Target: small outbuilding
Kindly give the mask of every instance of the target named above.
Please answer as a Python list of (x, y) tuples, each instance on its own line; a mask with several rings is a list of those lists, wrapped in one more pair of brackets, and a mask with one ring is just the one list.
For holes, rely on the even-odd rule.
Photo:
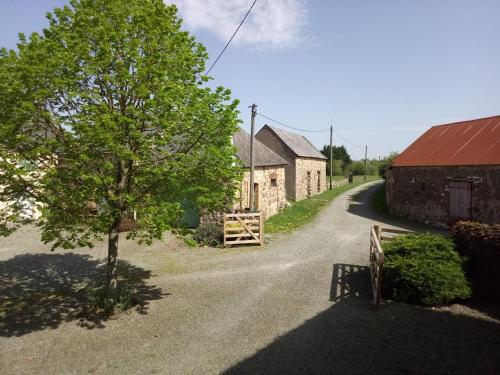
[(500, 224), (500, 116), (490, 117), (432, 127), (398, 156), (387, 172), (386, 191), (387, 203), (391, 213), (418, 221), (440, 226), (446, 226), (458, 220), (469, 220), (491, 224)]
[(326, 190), (326, 166), (327, 158), (318, 151), (306, 137), (277, 128), (266, 125), (256, 134), (256, 139), (261, 142), (285, 160), (287, 163), (284, 167), (286, 178), (286, 195), (288, 199), (295, 200), (300, 200), (320, 193)]
[[(254, 197), (256, 210), (262, 211), (265, 218), (269, 217), (285, 207), (287, 203), (285, 185), (285, 167), (288, 162), (263, 144), (258, 140), (254, 138)], [(248, 211), (250, 207), (250, 135), (241, 129), (233, 135), (233, 143), (237, 151), (237, 156), (242, 165), (245, 169), (239, 192), (234, 207), (235, 210)]]

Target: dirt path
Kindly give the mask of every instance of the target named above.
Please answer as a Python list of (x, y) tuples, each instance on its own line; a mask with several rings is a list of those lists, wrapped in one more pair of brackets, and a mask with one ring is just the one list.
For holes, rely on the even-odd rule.
[[(159, 244), (150, 249), (137, 251), (132, 243), (125, 243), (123, 254), (135, 273), (152, 271), (152, 276), (143, 287), (150, 300), (144, 315), (134, 312), (102, 323), (101, 328), (81, 328), (74, 319), (66, 322), (53, 304), (37, 301), (26, 305), (23, 319), (40, 320), (46, 324), (25, 323), (27, 330), (4, 329), (0, 338), (0, 367), (3, 373), (117, 373), (212, 374), (218, 373), (239, 374), (376, 373), (392, 374), (500, 373), (500, 323), (462, 307), (434, 310), (411, 307), (394, 303), (385, 305), (379, 312), (371, 311), (367, 262), (368, 228), (378, 219), (366, 204), (375, 184), (371, 183), (341, 195), (311, 223), (291, 235), (274, 237), (263, 249), (206, 250), (165, 252)], [(21, 254), (15, 263), (12, 256), (20, 253), (11, 239), (0, 243), (0, 256), (5, 271), (7, 266), (31, 269)], [(19, 239), (29, 254), (29, 263), (38, 264), (53, 256), (25, 237)], [(93, 275), (79, 272), (94, 260), (86, 257), (84, 263), (74, 265), (73, 272), (84, 282)], [(50, 272), (40, 279), (47, 283), (62, 275)], [(72, 254), (60, 260), (63, 265), (74, 264)], [(13, 281), (5, 277), (6, 270), (2, 277), (2, 283)], [(351, 196), (368, 188), (367, 194)], [(3, 310), (10, 308), (4, 303), (0, 303)], [(103, 255), (103, 249), (98, 248), (96, 254)], [(79, 257), (92, 253), (81, 251)]]

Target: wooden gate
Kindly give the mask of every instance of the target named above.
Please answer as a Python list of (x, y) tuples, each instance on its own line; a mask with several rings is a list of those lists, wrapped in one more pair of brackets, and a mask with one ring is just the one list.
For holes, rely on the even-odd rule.
[(382, 277), (384, 261), (384, 254), (381, 245), (381, 231), (379, 226), (373, 226), (370, 231), (370, 255), (369, 264), (371, 281), (373, 297), (373, 304), (376, 310), (378, 309), (380, 304), (381, 295)]
[(471, 220), (471, 214), (472, 196), (471, 191), (472, 183), (467, 181), (450, 181), (450, 216), (452, 220), (456, 220), (460, 219), (465, 220)]
[(263, 245), (263, 236), (264, 232), (263, 227), (263, 218), (262, 212), (257, 213), (244, 213), (224, 214), (224, 247), (228, 245), (252, 244)]
[(382, 286), (382, 278), (384, 263), (384, 254), (381, 245), (383, 241), (390, 241), (394, 239), (395, 235), (404, 234), (410, 234), (415, 232), (396, 229), (384, 228), (374, 225), (370, 231), (370, 258), (369, 260), (371, 281), (373, 296), (373, 306), (378, 310), (380, 305)]

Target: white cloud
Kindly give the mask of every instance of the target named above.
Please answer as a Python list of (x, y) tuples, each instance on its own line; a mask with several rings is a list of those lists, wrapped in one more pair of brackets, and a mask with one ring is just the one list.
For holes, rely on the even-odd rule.
[[(283, 48), (292, 47), (304, 40), (304, 29), (308, 15), (306, 0), (257, 0), (256, 4), (232, 43), (242, 45), (250, 45), (262, 48)], [(240, 23), (253, 0), (177, 0), (175, 2), (187, 27), (193, 30), (204, 29), (215, 34), (223, 41), (227, 41)]]

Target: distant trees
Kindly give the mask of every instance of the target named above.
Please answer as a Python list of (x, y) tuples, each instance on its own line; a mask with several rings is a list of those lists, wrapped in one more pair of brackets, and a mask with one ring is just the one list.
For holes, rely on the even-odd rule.
[[(365, 175), (365, 163), (364, 159), (353, 161), (344, 145), (340, 146), (332, 146), (333, 162), (333, 175), (343, 175), (351, 171), (355, 175)], [(398, 154), (397, 152), (391, 152), (389, 155), (380, 160), (376, 159), (367, 160), (366, 165), (366, 175), (379, 175), (383, 178), (385, 178), (385, 170), (392, 162)], [(330, 146), (326, 144), (320, 152), (329, 160), (330, 156)], [(327, 174), (330, 174), (330, 163), (327, 161)]]
[[(358, 161), (353, 161), (347, 168), (347, 170), (353, 173), (353, 175), (364, 175), (365, 173), (365, 164), (364, 160), (356, 160)], [(366, 167), (366, 174), (369, 175), (377, 175), (378, 173), (378, 160), (367, 160)]]
[(380, 160), (380, 162), (378, 166), (378, 172), (380, 176), (384, 179), (386, 178), (386, 172), (387, 168), (391, 166), (394, 160), (399, 154), (398, 152), (391, 152), (389, 155)]
[[(338, 162), (334, 164), (333, 175), (342, 175), (345, 171), (348, 165), (352, 162), (351, 158), (346, 149), (343, 145), (341, 146), (332, 146), (332, 152), (333, 160)], [(330, 157), (330, 146), (326, 144), (321, 151), (321, 152), (329, 161)], [(330, 172), (330, 166), (327, 162), (327, 174), (331, 173)]]
[[(344, 174), (343, 163), (341, 160), (333, 160), (332, 167), (333, 165), (333, 175), (336, 176), (340, 176)], [(327, 173), (329, 176), (329, 171), (330, 165), (331, 164), (327, 163)]]
[[(339, 147), (335, 146), (332, 147), (333, 153), (333, 175), (342, 175), (350, 172), (356, 175), (378, 175), (385, 179), (385, 170), (391, 165), (393, 161), (400, 153), (392, 152), (387, 156), (380, 160), (378, 159), (368, 159), (366, 162), (366, 172), (365, 169), (365, 159), (357, 160), (352, 161), (344, 146)], [(321, 152), (324, 155), (329, 159), (329, 146), (324, 146)], [(327, 163), (327, 173), (329, 173), (329, 163)]]

